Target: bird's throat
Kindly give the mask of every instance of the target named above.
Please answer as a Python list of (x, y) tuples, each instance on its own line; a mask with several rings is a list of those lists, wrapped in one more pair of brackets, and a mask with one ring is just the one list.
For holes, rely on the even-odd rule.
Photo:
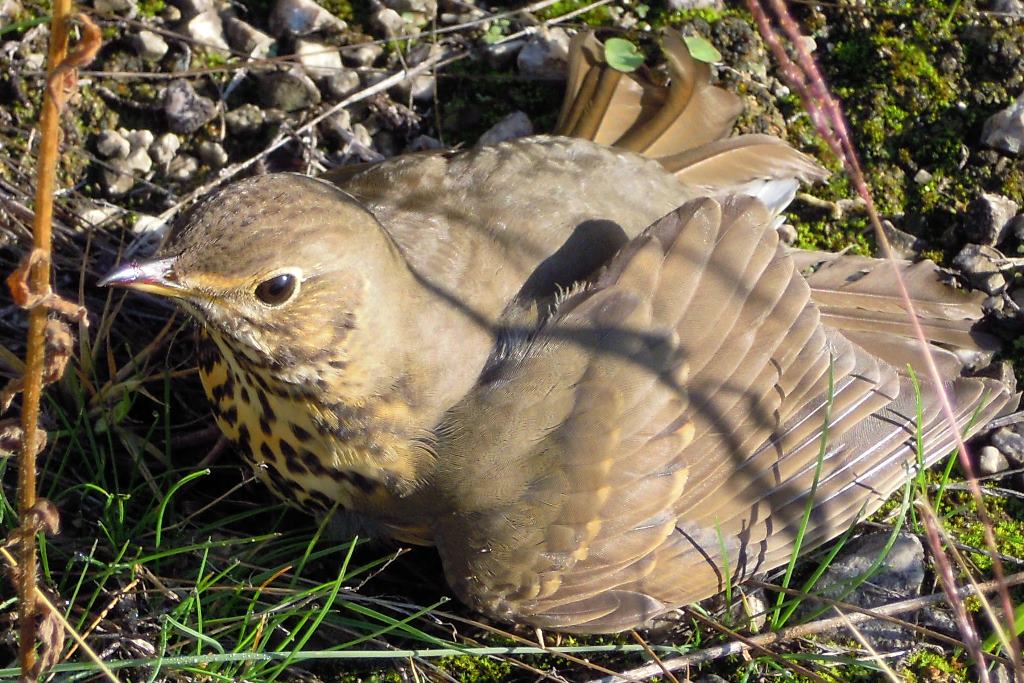
[(311, 512), (325, 512), (336, 504), (349, 511), (366, 515), (385, 526), (389, 534), (411, 542), (428, 542), (418, 523), (408, 519), (400, 499), (414, 492), (423, 477), (423, 459), (430, 456), (426, 449), (404, 436), (402, 402), (382, 399), (356, 406), (343, 403), (329, 404), (317, 398), (323, 395), (322, 387), (295, 386), (281, 381), (270, 367), (261, 367), (233, 350), (216, 332), (204, 330), (200, 344), (200, 377), (221, 431), (236, 444), (261, 480), (286, 502)]

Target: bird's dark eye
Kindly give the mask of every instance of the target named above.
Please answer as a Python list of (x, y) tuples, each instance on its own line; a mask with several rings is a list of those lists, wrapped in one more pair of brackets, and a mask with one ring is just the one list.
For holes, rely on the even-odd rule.
[(256, 287), (255, 294), (258, 299), (265, 304), (272, 306), (277, 306), (282, 304), (289, 300), (294, 292), (297, 284), (297, 278), (292, 274), (284, 273), (275, 276), (261, 283)]

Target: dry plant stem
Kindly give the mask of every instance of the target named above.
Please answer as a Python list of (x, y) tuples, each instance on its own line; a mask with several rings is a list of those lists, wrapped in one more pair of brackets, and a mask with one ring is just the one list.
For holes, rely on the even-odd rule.
[[(875, 208), (839, 105), (831, 95), (814, 61), (803, 44), (799, 27), (788, 12), (783, 0), (768, 0), (797, 57), (799, 67), (790, 58), (782, 44), (778, 33), (773, 29), (759, 0), (747, 0), (747, 4), (764, 38), (784, 73), (798, 92), (813, 122), (834, 153), (841, 159), (859, 195), (864, 199), (871, 222), (885, 258), (892, 260), (894, 256)], [(986, 510), (977, 479), (947, 394), (940, 390), (939, 397), (943, 415), (952, 427), (962, 467), (967, 474), (967, 480), (982, 523), (986, 545), (990, 552), (997, 581), (1005, 578), (1005, 572), (998, 555), (992, 524)], [(898, 272), (895, 283), (917, 339), (921, 342), (928, 376), (939, 388), (942, 382), (904, 281)], [(1005, 630), (1005, 636), (1011, 644), (1010, 654), (1018, 677), (1024, 677), (1020, 659), (1019, 645), (1011, 623), (1009, 629), (993, 619), (993, 627)], [(989, 680), (982, 664), (981, 646), (974, 648), (971, 636), (967, 636), (967, 645), (984, 681)], [(998, 588), (998, 594), (1007, 620), (1013, 615), (1012, 602), (1006, 589)], [(949, 563), (939, 547), (933, 547), (938, 564)]]
[[(23, 680), (31, 680), (36, 658), (36, 629), (34, 612), (37, 590), (35, 582), (37, 569), (35, 529), (27, 522), (29, 513), (36, 501), (36, 445), (38, 441), (38, 424), (45, 350), (44, 333), (48, 312), (45, 307), (36, 306), (29, 312), (25, 381), (21, 417), (24, 436), (19, 456), (18, 499), (19, 517), (22, 521), (20, 549), (19, 614), (20, 635), (19, 660)], [(43, 95), (33, 229), (33, 248), (47, 255), (35, 263), (29, 275), (32, 291), (46, 292), (50, 277), (51, 226), (53, 213), (53, 199), (59, 141), (59, 110), (50, 88), (46, 88)], [(52, 71), (66, 58), (68, 42), (68, 20), (71, 10), (71, 0), (54, 0), (52, 8), (51, 35), (48, 53), (48, 68)]]
[[(664, 659), (658, 664), (651, 664), (604, 678), (593, 679), (588, 683), (621, 683), (625, 681), (643, 680), (664, 673), (662, 668), (673, 671), (743, 653), (753, 646), (761, 648), (815, 635), (838, 628), (844, 628), (878, 618), (916, 611), (948, 599), (945, 591), (886, 605), (869, 611), (847, 615), (843, 618), (834, 617), (795, 626), (764, 634), (738, 639), (669, 659)], [(961, 588), (954, 592), (953, 598), (959, 601), (974, 594), (997, 592), (1000, 588), (1024, 584), (1024, 571), (1006, 577), (1004, 581), (995, 580), (982, 583), (976, 589), (971, 587)]]

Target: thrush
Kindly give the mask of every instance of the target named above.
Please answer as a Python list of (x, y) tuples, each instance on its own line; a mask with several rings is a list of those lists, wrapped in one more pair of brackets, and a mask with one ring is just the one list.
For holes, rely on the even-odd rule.
[[(800, 550), (819, 546), (880, 505), (922, 461), (926, 466), (952, 450), (954, 433), (940, 413), (940, 392), (948, 393), (960, 428), (969, 434), (1017, 402), (1012, 388), (996, 380), (962, 376), (965, 361), (993, 350), (993, 341), (978, 329), (981, 297), (943, 284), (935, 265), (796, 251), (780, 245), (774, 226), (800, 183), (825, 177), (821, 166), (776, 138), (760, 135), (725, 138), (742, 107), (737, 97), (711, 84), (709, 66), (692, 59), (677, 32), (664, 35), (668, 79), (658, 83), (654, 72), (621, 73), (604, 63), (601, 42), (591, 33), (575, 38), (559, 133), (464, 150), (414, 154), (313, 178), (289, 173), (240, 180), (206, 199), (178, 221), (152, 261), (125, 264), (102, 281), (177, 299), (201, 323), (200, 375), (220, 427), (278, 496), (312, 512), (340, 509), (401, 541), (437, 546), (452, 590), (467, 604), (494, 617), (570, 632), (612, 632), (633, 627), (789, 560), (808, 504), (810, 511)], [(897, 269), (907, 282), (943, 381), (935, 385), (924, 370), (913, 329), (893, 287)]]

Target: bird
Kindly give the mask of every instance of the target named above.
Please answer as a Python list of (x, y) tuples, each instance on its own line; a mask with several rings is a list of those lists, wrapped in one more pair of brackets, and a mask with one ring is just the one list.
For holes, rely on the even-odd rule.
[[(942, 413), (940, 395), (947, 393), (960, 430), (970, 436), (1020, 398), (1006, 382), (965, 374), (999, 345), (982, 327), (981, 295), (948, 285), (936, 264), (801, 251), (781, 244), (776, 227), (800, 184), (826, 178), (825, 168), (772, 135), (729, 136), (743, 102), (711, 81), (710, 65), (693, 59), (677, 31), (662, 34), (665, 68), (623, 72), (606, 63), (600, 36), (583, 32), (572, 39), (567, 89), (556, 132), (472, 148), (407, 154), (380, 163), (344, 166), (321, 177), (284, 173), (245, 178), (213, 193), (180, 217), (153, 258), (120, 264), (99, 283), (173, 298), (200, 323), (199, 375), (219, 426), (275, 494), (310, 513), (343, 515), (399, 542), (437, 547), (451, 591), (473, 609), (497, 620), (571, 633), (611, 633), (633, 628), (788, 562), (792, 554), (822, 545), (877, 508), (916, 471), (950, 452), (956, 440)], [(893, 288), (897, 272), (906, 281), (942, 382), (929, 378), (911, 323)]]

